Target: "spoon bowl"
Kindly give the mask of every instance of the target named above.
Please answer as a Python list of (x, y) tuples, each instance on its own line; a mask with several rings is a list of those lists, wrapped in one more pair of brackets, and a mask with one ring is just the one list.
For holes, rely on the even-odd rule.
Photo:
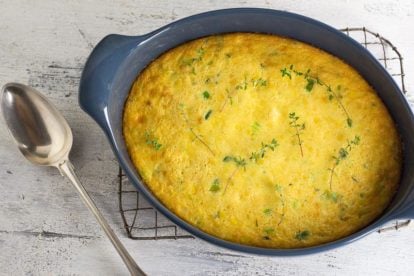
[(37, 165), (58, 166), (60, 161), (67, 159), (72, 146), (73, 138), (71, 130), (67, 122), (55, 107), (49, 103), (47, 99), (36, 90), (28, 86), (17, 83), (9, 83), (4, 86), (1, 101), (1, 107), (4, 119), (12, 136), (17, 144), (19, 149), (28, 160)]
[(75, 174), (73, 166), (69, 160), (69, 153), (71, 149), (73, 140), (72, 132), (68, 123), (60, 113), (44, 96), (34, 89), (28, 86), (17, 83), (8, 83), (3, 87), (0, 97), (0, 105), (5, 122), (11, 134), (19, 149), (26, 158), (34, 164), (48, 166), (53, 166), (58, 168), (61, 174), (68, 177), (86, 205), (93, 214), (112, 243), (126, 265), (131, 275), (145, 275), (145, 273), (140, 269), (111, 228)]

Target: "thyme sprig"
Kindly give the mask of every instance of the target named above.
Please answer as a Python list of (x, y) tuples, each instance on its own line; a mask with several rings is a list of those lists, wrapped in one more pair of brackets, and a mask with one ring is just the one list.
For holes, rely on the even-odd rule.
[(282, 214), (280, 218), (280, 222), (279, 220), (278, 225), (279, 227), (282, 222), (283, 222), (285, 215), (285, 203), (282, 191), (282, 187), (280, 185), (276, 185), (275, 188), (275, 189), (278, 193), (281, 200), (282, 206)]
[(202, 47), (201, 47), (196, 50), (196, 54), (195, 57), (190, 58), (186, 58), (182, 60), (182, 63), (187, 66), (190, 66), (191, 68), (191, 73), (195, 75), (196, 75), (196, 73), (195, 69), (194, 64), (201, 61), (202, 60), (205, 53), (205, 49)]
[(252, 162), (257, 162), (260, 158), (264, 158), (265, 154), (268, 149), (274, 151), (278, 144), (277, 140), (274, 137), (271, 142), (267, 144), (266, 144), (262, 142), (261, 147), (258, 151), (252, 153), (250, 157), (248, 158), (244, 158), (240, 156), (228, 155), (223, 158), (223, 162), (230, 163), (230, 162), (235, 164), (236, 166), (235, 170), (234, 170), (228, 178), (224, 189), (223, 194), (226, 192), (228, 185), (236, 173), (242, 167), (245, 171), (249, 161)]
[(248, 85), (247, 78), (246, 76), (245, 76), (243, 81), (240, 84), (236, 85), (235, 89), (238, 90), (247, 90)]
[(262, 87), (267, 86), (268, 81), (264, 79), (261, 77), (257, 79), (253, 79), (251, 80), (253, 87)]
[(267, 144), (263, 143), (262, 141), (261, 146), (261, 147), (258, 151), (254, 152), (252, 152), (249, 158), (251, 160), (255, 162), (256, 162), (260, 159), (264, 158), (265, 155), (267, 150), (269, 150), (274, 151), (277, 146), (278, 146), (278, 142), (273, 138), (271, 142)]
[(238, 84), (234, 87), (234, 89), (229, 90), (231, 89), (226, 88), (225, 93), (226, 91), (226, 97), (224, 102), (221, 108), (220, 107), (220, 111), (221, 113), (229, 100), (231, 105), (232, 104), (233, 104), (232, 96), (239, 90), (247, 90), (248, 84), (247, 77), (245, 76), (243, 81)]
[(205, 146), (210, 153), (214, 156), (215, 156), (215, 154), (208, 144), (201, 138), (202, 136), (198, 134), (194, 131), (193, 126), (191, 125), (187, 116), (184, 109), (184, 105), (183, 104), (179, 104), (179, 109), (180, 113), (184, 120), (190, 132), (192, 133), (196, 140), (198, 140), (201, 144)]
[(232, 94), (233, 96), (234, 91), (232, 92), (228, 89), (226, 88), (225, 90), (226, 94), (226, 98), (224, 102), (223, 103), (223, 104), (220, 109), (220, 111), (221, 113), (229, 100), (231, 105), (233, 104)]
[(230, 156), (226, 156), (223, 158), (223, 162), (233, 162), (237, 165), (235, 166), (241, 167), (245, 169), (247, 164), (246, 160), (243, 158), (239, 156), (238, 157), (229, 155)]
[(332, 190), (332, 181), (334, 172), (336, 168), (341, 162), (347, 158), (352, 150), (355, 146), (359, 145), (360, 141), (360, 137), (356, 135), (353, 139), (349, 141), (348, 139), (347, 144), (345, 147), (341, 147), (338, 151), (337, 155), (332, 157), (334, 159), (334, 163), (332, 167), (332, 168), (329, 169), (330, 173), (330, 178), (329, 182), (330, 190)]
[(234, 162), (234, 163), (236, 166), (236, 168), (227, 179), (226, 184), (224, 189), (223, 194), (226, 192), (228, 185), (233, 177), (239, 169), (239, 168), (243, 168), (245, 171), (247, 163), (245, 159), (239, 156), (238, 157), (229, 155), (223, 158), (223, 162)]
[(306, 81), (306, 84), (304, 88), (307, 92), (311, 92), (313, 89), (315, 84), (325, 88), (325, 92), (326, 92), (330, 101), (335, 100), (346, 116), (346, 120), (348, 127), (352, 127), (353, 122), (348, 112), (342, 102), (342, 97), (338, 91), (341, 90), (341, 86), (339, 84), (337, 87), (338, 92), (335, 92), (330, 85), (321, 80), (320, 78), (311, 74), (311, 69), (308, 69), (304, 72), (298, 70), (294, 68), (294, 65), (291, 65), (287, 68), (283, 68), (280, 70), (282, 77), (287, 77), (292, 80), (292, 75), (295, 75), (299, 77), (303, 77)]
[[(236, 173), (239, 169), (239, 166), (237, 166), (233, 171), (229, 177), (227, 179), (225, 187), (223, 191), (223, 195), (224, 195), (230, 182)], [(245, 166), (244, 167), (245, 169)]]
[(300, 123), (297, 121), (301, 118), (298, 116), (297, 116), (295, 112), (290, 112), (292, 113), (289, 113), (289, 126), (295, 129), (295, 134), (298, 140), (298, 144), (300, 148), (301, 155), (303, 158), (303, 146), (302, 148), (303, 140), (301, 139), (301, 135), (305, 129), (305, 123)]
[(196, 56), (191, 58), (187, 58), (182, 61), (184, 65), (191, 66), (196, 62), (197, 62), (201, 61), (205, 53), (205, 51), (203, 47), (200, 47), (200, 48), (196, 50)]
[(247, 81), (247, 76), (245, 76), (244, 79), (233, 88), (232, 89), (226, 88), (225, 93), (226, 91), (226, 96), (222, 106), (221, 105), (220, 111), (221, 113), (229, 100), (231, 105), (232, 103), (233, 105), (232, 98), (236, 93), (238, 91), (244, 91), (248, 89), (251, 81), (251, 86), (255, 88), (267, 86), (268, 83), (269, 82), (261, 77), (257, 79), (251, 79), (249, 83), (248, 79)]

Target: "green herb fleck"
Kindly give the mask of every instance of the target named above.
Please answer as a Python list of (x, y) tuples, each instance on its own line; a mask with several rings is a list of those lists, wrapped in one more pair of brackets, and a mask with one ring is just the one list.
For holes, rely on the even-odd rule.
[(331, 202), (336, 203), (342, 199), (342, 195), (338, 194), (338, 193), (327, 190), (320, 196), (323, 198), (323, 199), (333, 201)]
[(274, 233), (275, 232), (274, 228), (270, 227), (265, 228), (263, 229), (264, 233), (267, 233), (265, 234), (270, 235)]
[(219, 179), (215, 179), (211, 185), (209, 191), (213, 192), (214, 193), (219, 191), (220, 189), (220, 184)]
[(231, 53), (227, 53), (224, 55), (228, 58), (231, 58), (232, 56), (232, 54)]
[(272, 214), (272, 209), (271, 208), (267, 208), (265, 209), (264, 209), (263, 213), (268, 216)]
[(205, 117), (204, 115), (205, 121), (206, 119), (207, 121), (210, 116), (212, 112), (211, 108), (205, 115)]
[(310, 235), (310, 232), (307, 230), (303, 230), (305, 231), (298, 231), (295, 236), (295, 240), (296, 239), (300, 241), (302, 241), (308, 239)]
[(261, 126), (258, 122), (254, 122), (252, 126), (251, 125), (252, 131), (252, 133), (255, 134), (260, 131)]
[(219, 212), (218, 210), (214, 216), (215, 219), (219, 219), (220, 217), (220, 211)]
[(202, 94), (204, 99), (209, 99), (210, 98), (210, 94), (206, 89)]
[(195, 59), (193, 58), (186, 58), (182, 60), (182, 63), (187, 66), (191, 66), (195, 61)]
[(198, 57), (200, 60), (203, 55), (204, 55), (205, 51), (203, 47), (202, 47), (198, 49), (197, 50)]
[(146, 144), (152, 146), (156, 151), (160, 150), (162, 146), (163, 145), (158, 142), (158, 139), (153, 136), (148, 132), (145, 132), (145, 138)]
[(340, 148), (339, 152), (338, 153), (338, 158), (337, 162), (338, 164), (340, 159), (341, 160), (345, 159), (348, 155), (348, 151), (343, 148)]

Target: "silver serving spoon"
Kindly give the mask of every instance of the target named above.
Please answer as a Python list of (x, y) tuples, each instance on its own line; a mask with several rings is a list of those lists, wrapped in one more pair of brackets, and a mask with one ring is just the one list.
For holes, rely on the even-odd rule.
[(138, 266), (117, 237), (80, 182), (74, 172), (73, 167), (68, 157), (72, 146), (73, 138), (70, 127), (67, 122), (59, 112), (47, 99), (34, 89), (26, 85), (15, 83), (8, 83), (3, 87), (1, 95), (1, 109), (7, 125), (18, 147), (25, 157), (34, 164), (38, 165), (51, 166), (58, 168), (62, 175), (67, 176), (71, 181), (73, 185), (79, 193), (85, 204), (92, 212), (121, 257), (132, 275), (146, 275)]

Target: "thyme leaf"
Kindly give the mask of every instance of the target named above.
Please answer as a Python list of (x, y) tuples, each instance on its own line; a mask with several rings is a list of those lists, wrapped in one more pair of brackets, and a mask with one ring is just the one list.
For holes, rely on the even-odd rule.
[(311, 78), (308, 78), (307, 81), (307, 86), (306, 84), (305, 89), (309, 92), (311, 92), (315, 83), (315, 80)]
[(303, 230), (305, 231), (300, 231), (296, 232), (295, 239), (296, 239), (300, 241), (302, 241), (308, 239), (310, 235), (310, 232), (307, 230)]
[(216, 178), (211, 185), (209, 191), (210, 191), (214, 193), (219, 191), (220, 189), (220, 183), (218, 178)]
[(347, 123), (349, 127), (352, 127), (352, 124), (353, 122), (351, 118), (347, 118)]
[(338, 194), (338, 193), (327, 190), (320, 196), (323, 198), (323, 199), (333, 201), (331, 202), (336, 203), (342, 199), (342, 195)]
[(289, 69), (285, 68), (281, 69), (280, 71), (282, 75), (282, 77), (286, 77), (285, 76), (289, 78), (290, 79), (292, 79), (291, 75), (291, 71), (290, 73)]
[(265, 228), (263, 230), (267, 235), (271, 235), (270, 234), (274, 233), (275, 230), (273, 229), (275, 228), (269, 227)]
[(207, 121), (210, 116), (212, 112), (211, 108), (205, 115), (204, 117), (205, 121), (206, 119)]
[(210, 94), (206, 89), (202, 94), (204, 99), (209, 99), (210, 98)]
[(271, 208), (267, 208), (263, 210), (263, 213), (268, 216), (272, 214), (272, 209)]

